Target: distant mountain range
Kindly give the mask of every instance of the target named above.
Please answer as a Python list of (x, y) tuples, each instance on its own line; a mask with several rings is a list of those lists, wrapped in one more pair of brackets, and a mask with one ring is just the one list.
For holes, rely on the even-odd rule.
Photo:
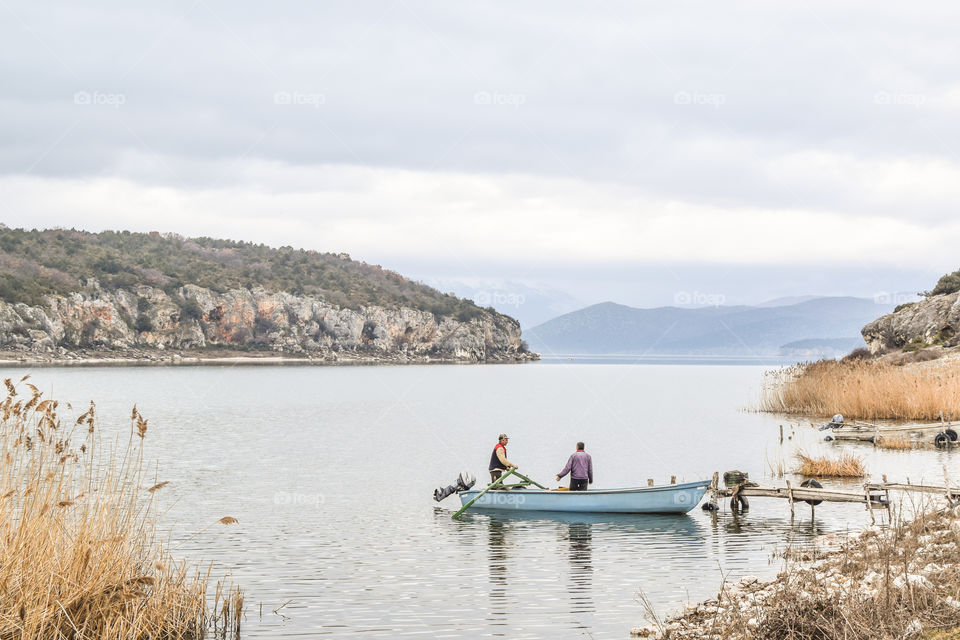
[(594, 305), (563, 315), (523, 332), (531, 349), (546, 356), (556, 354), (729, 355), (787, 355), (801, 357), (831, 357), (865, 344), (860, 335), (861, 328), (878, 317), (893, 311), (895, 305), (865, 298), (845, 297), (803, 297), (769, 302), (756, 306), (724, 306), (693, 308), (667, 307), (641, 309), (609, 302)]
[(439, 291), (450, 292), (461, 298), (471, 301), (482, 308), (491, 307), (518, 320), (524, 331), (562, 314), (573, 311), (584, 306), (584, 302), (565, 292), (540, 283), (490, 278), (425, 278), (421, 280), (427, 285)]

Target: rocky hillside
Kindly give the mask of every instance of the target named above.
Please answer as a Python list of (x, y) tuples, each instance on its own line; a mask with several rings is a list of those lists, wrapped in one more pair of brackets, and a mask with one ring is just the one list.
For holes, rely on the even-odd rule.
[[(238, 287), (213, 287), (183, 282), (175, 264), (165, 272), (148, 265), (152, 260), (97, 242), (99, 235), (59, 232), (18, 232), (22, 250), (25, 238), (32, 251), (19, 251), (0, 231), (0, 282), (7, 284), (7, 291), (0, 290), (0, 350), (21, 353), (26, 360), (72, 359), (78, 357), (130, 357), (151, 359), (150, 353), (177, 351), (213, 355), (226, 351), (280, 354), (333, 362), (354, 361), (422, 362), (429, 361), (502, 362), (535, 359), (522, 341), (519, 324), (509, 317), (438, 292), (381, 269), (336, 256), (334, 260), (353, 264), (337, 265), (324, 254), (267, 249), (249, 244), (264, 261), (252, 267), (234, 251), (219, 255), (193, 240), (139, 234), (134, 244), (149, 244), (160, 241), (180, 255), (180, 268), (199, 269), (198, 280), (209, 283), (210, 275), (201, 271), (204, 259), (220, 274), (219, 283), (228, 285), (261, 272), (268, 283), (297, 278), (302, 291), (294, 293), (269, 289), (254, 281)], [(82, 243), (69, 254), (86, 279), (57, 268), (55, 251), (44, 245), (42, 234), (64, 234)], [(309, 270), (310, 262), (336, 265), (337, 276), (326, 280)], [(299, 268), (283, 271), (283, 255), (299, 254)], [(111, 277), (109, 286), (88, 274), (105, 269)], [(336, 304), (352, 297), (353, 302), (374, 300), (382, 304)], [(177, 255), (164, 257), (177, 264)], [(368, 270), (378, 277), (363, 277)]]
[(957, 345), (960, 331), (960, 291), (948, 294), (932, 295), (918, 302), (899, 306), (895, 312), (881, 317), (866, 325), (861, 331), (871, 353), (877, 355), (899, 350), (917, 350), (935, 346), (950, 348)]
[(953, 351), (960, 343), (960, 272), (944, 275), (932, 291), (925, 293), (923, 300), (898, 306), (894, 311), (867, 324), (861, 332), (872, 355), (879, 355), (907, 352), (922, 352), (934, 357), (948, 351)]

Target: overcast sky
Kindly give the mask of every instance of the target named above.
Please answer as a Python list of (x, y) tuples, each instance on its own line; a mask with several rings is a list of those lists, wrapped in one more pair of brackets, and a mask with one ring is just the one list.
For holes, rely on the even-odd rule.
[(559, 289), (587, 303), (609, 299), (641, 306), (668, 304), (704, 293), (740, 303), (808, 293), (866, 295), (929, 288), (940, 274), (960, 268), (960, 117), (960, 5), (937, 2), (804, 2), (787, 9), (779, 3), (623, 3), (271, 2), (58, 3), (0, 1), (0, 219), (10, 226), (174, 231), (341, 252), (424, 279), (507, 280)]

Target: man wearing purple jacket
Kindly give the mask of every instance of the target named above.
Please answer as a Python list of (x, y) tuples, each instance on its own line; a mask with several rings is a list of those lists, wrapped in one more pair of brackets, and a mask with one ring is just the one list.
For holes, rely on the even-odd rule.
[(571, 476), (569, 490), (575, 491), (587, 490), (588, 484), (592, 484), (593, 480), (593, 469), (591, 456), (584, 451), (584, 442), (577, 442), (577, 451), (571, 455), (562, 471), (557, 476), (557, 481), (559, 481), (569, 472)]

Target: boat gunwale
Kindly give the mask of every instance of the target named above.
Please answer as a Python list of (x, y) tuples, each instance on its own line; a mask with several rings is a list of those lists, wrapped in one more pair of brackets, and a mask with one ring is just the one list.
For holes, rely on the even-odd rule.
[[(697, 489), (701, 487), (707, 488), (712, 484), (710, 480), (699, 481), (668, 485), (603, 489), (591, 489), (580, 491), (567, 491), (551, 489), (547, 490), (539, 489), (511, 489), (502, 491), (512, 494), (557, 495), (572, 495), (576, 496), (593, 495), (646, 493), (678, 490)], [(472, 489), (460, 492), (461, 495), (473, 493), (478, 493), (484, 489)], [(500, 491), (496, 488), (491, 491)]]

